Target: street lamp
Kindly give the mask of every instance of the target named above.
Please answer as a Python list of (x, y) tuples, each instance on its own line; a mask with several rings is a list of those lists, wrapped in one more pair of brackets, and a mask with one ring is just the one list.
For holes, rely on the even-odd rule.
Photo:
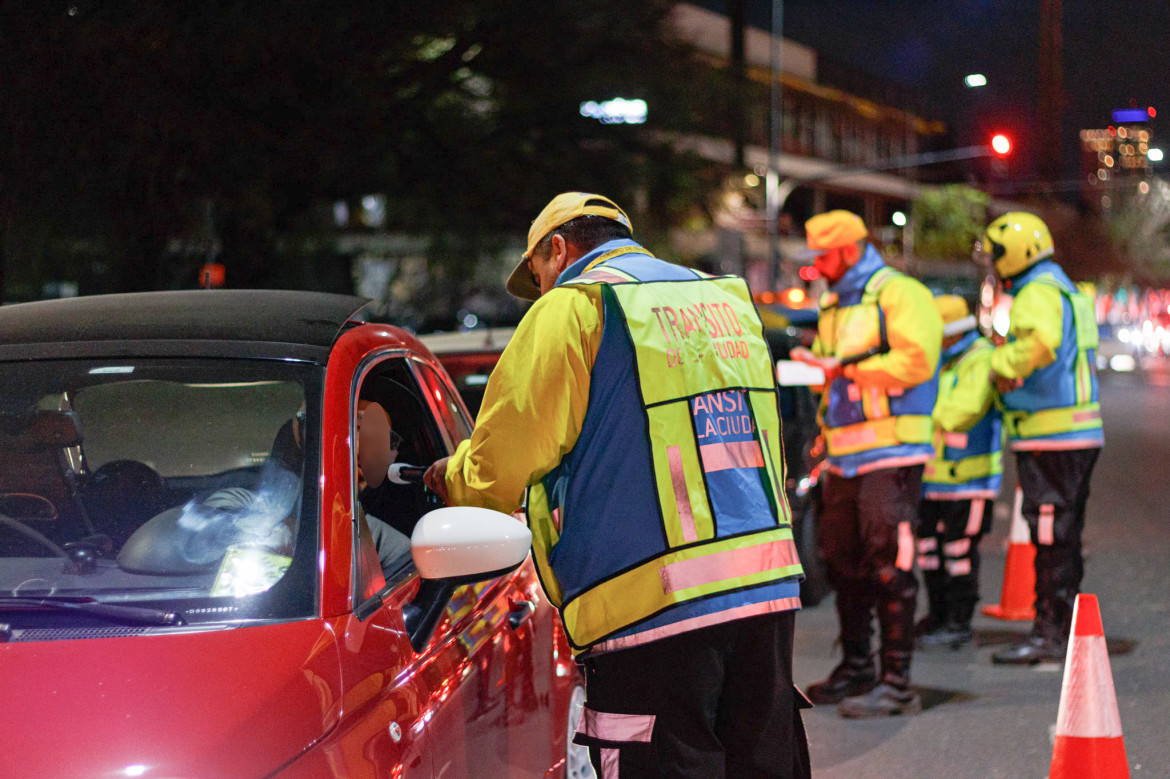
[(965, 85), (970, 88), (976, 88), (985, 86), (987, 83), (986, 77), (982, 74), (977, 73), (968, 75), (964, 79)]
[(1159, 148), (1150, 148), (1147, 153), (1147, 157), (1150, 162), (1160, 162), (1164, 159), (1163, 150)]
[(895, 211), (891, 216), (891, 220), (894, 225), (900, 227), (904, 227), (907, 223), (907, 217), (905, 213), (901, 211)]

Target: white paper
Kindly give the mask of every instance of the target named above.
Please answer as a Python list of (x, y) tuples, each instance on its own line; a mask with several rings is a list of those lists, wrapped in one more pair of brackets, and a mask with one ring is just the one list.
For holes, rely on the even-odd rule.
[(788, 360), (779, 360), (776, 364), (777, 381), (782, 386), (818, 386), (825, 384), (825, 377), (824, 370), (818, 366), (798, 361)]

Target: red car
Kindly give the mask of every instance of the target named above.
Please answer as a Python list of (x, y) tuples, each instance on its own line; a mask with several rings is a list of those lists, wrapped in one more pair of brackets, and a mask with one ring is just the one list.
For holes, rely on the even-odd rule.
[(526, 557), (528, 530), (511, 518), (477, 509), (440, 509), (434, 496), (408, 478), (361, 490), (354, 447), (356, 411), (373, 401), (388, 411), (399, 462), (423, 465), (449, 453), (471, 431), (468, 414), (445, 371), (419, 342), (397, 327), (363, 322), (360, 299), (313, 293), (245, 291), (195, 291), (103, 296), (0, 307), (0, 665), (5, 775), (37, 777), (343, 777), (589, 776), (588, 757), (569, 740), (584, 695), (576, 667)]

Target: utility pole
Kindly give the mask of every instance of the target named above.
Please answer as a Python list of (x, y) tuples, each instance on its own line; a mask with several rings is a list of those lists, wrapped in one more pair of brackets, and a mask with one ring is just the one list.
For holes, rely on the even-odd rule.
[(779, 192), (779, 162), (782, 151), (782, 88), (783, 0), (773, 0), (770, 46), (770, 127), (768, 168), (765, 181), (765, 209), (768, 244), (768, 264), (769, 286), (775, 287), (780, 277), (781, 263), (778, 242), (778, 227), (781, 205), (775, 203)]
[(1039, 170), (1042, 181), (1059, 181), (1064, 178), (1062, 169), (1063, 85), (1062, 0), (1040, 0), (1040, 12), (1038, 126), (1040, 131), (1039, 148)]
[(746, 61), (745, 48), (746, 0), (728, 0), (727, 7), (730, 26), (730, 73), (733, 84), (730, 96), (729, 112), (732, 124), (732, 134), (734, 146), (734, 162), (737, 172), (743, 169), (745, 162), (746, 130), (745, 107)]

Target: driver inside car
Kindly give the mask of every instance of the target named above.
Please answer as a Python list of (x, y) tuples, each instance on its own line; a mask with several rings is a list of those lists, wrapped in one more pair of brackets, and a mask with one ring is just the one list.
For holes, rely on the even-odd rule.
[[(377, 402), (361, 399), (358, 404), (355, 421), (357, 470), (356, 477), (359, 493), (359, 499), (382, 486), (386, 480), (389, 467), (396, 460), (401, 437), (392, 431), (390, 419), (384, 408)], [(363, 511), (383, 572), (387, 575), (400, 567), (403, 556), (410, 554), (410, 539), (382, 519)]]

